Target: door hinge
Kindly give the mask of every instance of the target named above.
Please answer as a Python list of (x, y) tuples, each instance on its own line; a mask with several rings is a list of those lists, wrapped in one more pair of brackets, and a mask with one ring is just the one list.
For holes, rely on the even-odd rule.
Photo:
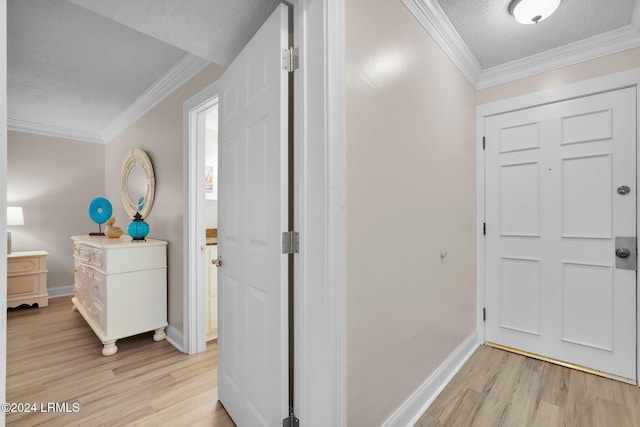
[(483, 136), (482, 141), (482, 147), (484, 151), (486, 147), (486, 140), (485, 136)]
[(483, 321), (486, 321), (486, 308), (483, 308)]
[(299, 48), (291, 47), (287, 49), (283, 49), (282, 54), (282, 69), (291, 72), (296, 71), (299, 67)]
[(486, 235), (486, 222), (483, 222), (483, 235)]
[(295, 417), (293, 410), (290, 410), (290, 414), (287, 418), (283, 419), (283, 427), (299, 427), (299, 419)]
[(282, 232), (282, 254), (295, 254), (299, 253), (299, 232), (291, 231), (287, 232)]

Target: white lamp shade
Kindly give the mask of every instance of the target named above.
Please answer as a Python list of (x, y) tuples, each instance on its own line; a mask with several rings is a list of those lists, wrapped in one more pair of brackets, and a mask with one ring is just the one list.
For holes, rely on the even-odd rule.
[(23, 211), (22, 207), (7, 207), (7, 226), (15, 226), (24, 225), (24, 220)]
[(561, 0), (513, 0), (509, 8), (510, 13), (513, 15), (517, 22), (524, 24), (533, 24), (541, 21), (545, 19), (555, 12), (559, 6)]

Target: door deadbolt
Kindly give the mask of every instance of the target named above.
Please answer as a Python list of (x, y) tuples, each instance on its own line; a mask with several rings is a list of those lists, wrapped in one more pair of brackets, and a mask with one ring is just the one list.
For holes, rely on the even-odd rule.
[(637, 245), (636, 236), (616, 236), (614, 245), (615, 251), (615, 265), (617, 269), (636, 270), (637, 260), (636, 251)]
[(615, 252), (617, 257), (622, 258), (627, 258), (629, 257), (631, 253), (629, 249), (625, 248), (617, 248)]
[(625, 195), (630, 193), (630, 187), (624, 185), (617, 188), (617, 193), (621, 195)]

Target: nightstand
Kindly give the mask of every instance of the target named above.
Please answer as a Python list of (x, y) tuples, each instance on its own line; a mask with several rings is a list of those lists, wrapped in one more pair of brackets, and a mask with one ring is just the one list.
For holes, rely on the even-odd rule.
[(48, 253), (45, 251), (26, 251), (24, 252), (14, 252), (7, 255), (7, 307), (16, 307), (23, 304), (31, 305), (36, 304), (40, 307), (48, 307), (47, 277), (47, 261)]

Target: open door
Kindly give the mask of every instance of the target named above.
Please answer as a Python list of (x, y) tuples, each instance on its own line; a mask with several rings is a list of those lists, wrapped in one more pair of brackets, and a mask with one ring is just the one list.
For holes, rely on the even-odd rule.
[(288, 256), (282, 254), (282, 232), (288, 228), (288, 71), (282, 68), (282, 51), (288, 47), (288, 9), (281, 3), (227, 69), (220, 80), (219, 117), (219, 189), (218, 252), (221, 262), (218, 272), (219, 296), (219, 352), (218, 375), (219, 399), (238, 426), (279, 426), (288, 415)]

